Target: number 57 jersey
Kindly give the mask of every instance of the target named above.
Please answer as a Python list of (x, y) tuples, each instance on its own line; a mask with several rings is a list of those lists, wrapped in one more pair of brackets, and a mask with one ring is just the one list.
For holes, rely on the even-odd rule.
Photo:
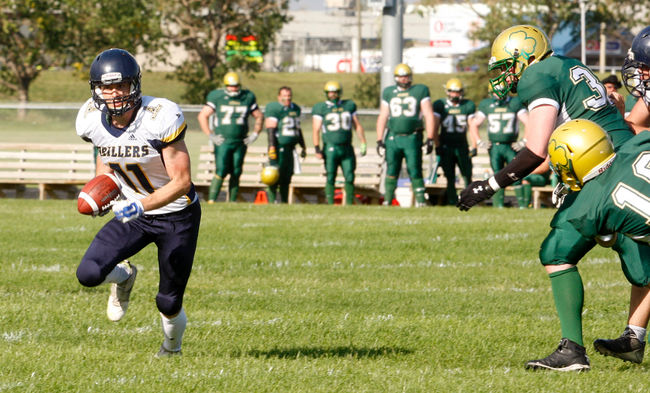
[[(163, 148), (177, 141), (183, 140), (187, 126), (182, 111), (178, 105), (166, 99), (143, 95), (141, 107), (137, 108), (131, 123), (124, 129), (115, 128), (110, 122), (109, 116), (96, 109), (91, 98), (79, 110), (76, 121), (76, 132), (82, 139), (93, 143), (103, 163), (112, 169), (120, 182), (122, 192), (127, 198), (142, 199), (168, 183), (169, 179), (161, 153)], [(192, 184), (190, 192), (165, 206), (147, 212), (147, 214), (164, 214), (182, 210), (198, 198)]]

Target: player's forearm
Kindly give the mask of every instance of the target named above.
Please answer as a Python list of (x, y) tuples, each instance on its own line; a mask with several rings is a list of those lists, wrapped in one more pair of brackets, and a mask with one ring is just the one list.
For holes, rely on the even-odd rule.
[(524, 147), (506, 167), (497, 172), (494, 176), (489, 179), (489, 184), (494, 191), (508, 186), (521, 179), (535, 170), (538, 166), (544, 162), (545, 158), (538, 156), (526, 147)]
[(376, 131), (377, 136), (377, 140), (383, 140), (386, 126), (387, 122), (387, 118), (383, 116), (380, 115), (377, 120)]
[(145, 212), (163, 207), (190, 192), (191, 186), (191, 181), (189, 176), (180, 176), (173, 179), (164, 186), (158, 189), (153, 193), (141, 200)]

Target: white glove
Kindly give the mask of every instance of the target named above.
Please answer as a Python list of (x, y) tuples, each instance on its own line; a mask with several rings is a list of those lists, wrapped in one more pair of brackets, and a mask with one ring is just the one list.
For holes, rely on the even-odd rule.
[(256, 133), (254, 132), (250, 134), (244, 139), (244, 143), (247, 145), (249, 145), (255, 142), (259, 135), (259, 134)]
[(143, 215), (144, 211), (143, 206), (140, 200), (136, 199), (128, 199), (122, 200), (116, 202), (112, 205), (112, 209), (115, 215), (115, 217), (123, 223), (126, 223), (133, 220), (138, 218)]
[(481, 140), (477, 141), (477, 146), (480, 148), (486, 149), (490, 149), (492, 145), (493, 144), (489, 141), (486, 141)]
[(526, 139), (522, 139), (522, 140), (515, 142), (511, 144), (512, 149), (516, 152), (518, 152), (523, 149), (526, 145)]
[(219, 134), (212, 134), (212, 132), (209, 136), (209, 138), (215, 146), (219, 146), (222, 145), (225, 140), (224, 136)]
[(554, 189), (551, 197), (551, 201), (556, 208), (559, 208), (562, 204), (563, 203), (566, 196), (570, 191), (562, 182), (559, 182)]

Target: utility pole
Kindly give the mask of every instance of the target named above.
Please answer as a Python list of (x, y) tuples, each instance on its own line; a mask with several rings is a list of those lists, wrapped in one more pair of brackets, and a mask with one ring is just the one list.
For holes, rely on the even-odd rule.
[(382, 60), (381, 83), (381, 91), (388, 86), (394, 84), (393, 71), (396, 65), (402, 62), (403, 36), (403, 15), (404, 9), (403, 4), (403, 0), (384, 0), (382, 26)]
[(353, 73), (357, 73), (361, 72), (362, 56), (361, 57), (362, 45), (362, 35), (361, 12), (362, 9), (361, 4), (361, 0), (355, 0), (356, 6), (356, 35), (353, 40), (352, 45), (352, 53), (351, 70)]
[(581, 62), (586, 66), (586, 39), (585, 26), (586, 0), (579, 0), (580, 10), (580, 21), (581, 43)]

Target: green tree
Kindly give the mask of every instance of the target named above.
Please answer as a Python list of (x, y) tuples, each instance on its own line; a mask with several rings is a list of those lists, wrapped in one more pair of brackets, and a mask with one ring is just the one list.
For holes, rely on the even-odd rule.
[(150, 50), (158, 45), (159, 27), (160, 23), (154, 8), (148, 2), (140, 0), (37, 0), (0, 0), (0, 88), (5, 92), (16, 95), (20, 102), (29, 102), (29, 87), (42, 71), (51, 67), (64, 67), (75, 64), (78, 69), (87, 68), (95, 55), (100, 51), (112, 47), (120, 47), (132, 51), (138, 48)]
[[(469, 87), (467, 97), (477, 101), (486, 96), (489, 76), (487, 69), (492, 41), (505, 28), (518, 24), (528, 24), (535, 25), (543, 29), (550, 39), (561, 29), (568, 27), (573, 28), (572, 33), (575, 38), (579, 38), (580, 18), (579, 0), (572, 0), (561, 2), (554, 0), (530, 0), (523, 2), (516, 2), (500, 0), (487, 0), (483, 3), (488, 5), (490, 12), (481, 18), (485, 21), (483, 26), (476, 29), (471, 33), (470, 38), (486, 42), (487, 46), (472, 52), (461, 62), (461, 66), (474, 68), (478, 70), (467, 76)], [(626, 28), (632, 28), (646, 23), (645, 19), (636, 17), (643, 14), (643, 9), (648, 7), (643, 3), (636, 0), (587, 0), (588, 11), (585, 19), (587, 31), (592, 31), (597, 35), (601, 27), (608, 31), (612, 32)], [(454, 1), (434, 0), (424, 0), (423, 4), (434, 6), (443, 3), (454, 3)], [(472, 6), (473, 1), (455, 1), (455, 3), (463, 3)]]
[(226, 60), (226, 35), (234, 35), (239, 37), (252, 35), (257, 38), (257, 48), (263, 54), (267, 53), (274, 40), (275, 35), (290, 18), (287, 16), (289, 0), (158, 0), (164, 23), (163, 31), (167, 40), (174, 45), (183, 47), (189, 54), (188, 59), (178, 66), (173, 77), (185, 83), (187, 88), (182, 98), (192, 103), (200, 103), (204, 101), (207, 93), (220, 85), (222, 77), (229, 71), (255, 72), (260, 70), (260, 63), (248, 61), (243, 55), (235, 55)]

